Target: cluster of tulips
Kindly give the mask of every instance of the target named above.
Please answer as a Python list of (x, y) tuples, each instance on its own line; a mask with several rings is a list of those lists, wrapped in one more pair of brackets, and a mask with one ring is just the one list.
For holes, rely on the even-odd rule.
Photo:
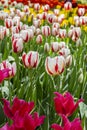
[[(21, 100), (16, 97), (17, 98), (14, 98), (12, 106), (10, 106), (10, 102), (5, 99), (3, 99), (4, 106), (3, 110), (4, 110), (5, 115), (13, 121), (13, 125), (12, 123), (10, 127), (8, 123), (6, 123), (0, 130), (22, 130), (20, 129), (25, 130), (34, 130), (43, 123), (45, 116), (41, 116), (40, 118), (37, 112), (34, 112), (32, 115), (32, 111), (34, 108), (34, 102), (26, 102), (23, 100)], [(57, 114), (61, 116), (63, 120), (63, 125), (64, 125), (63, 127), (56, 124), (52, 124), (51, 127), (52, 128), (55, 130), (73, 130), (71, 129), (76, 130), (82, 130), (81, 122), (79, 118), (74, 119), (74, 121), (70, 122), (68, 119), (69, 116), (71, 116), (78, 106), (79, 103), (83, 101), (83, 99), (79, 99), (76, 104), (75, 102), (74, 104), (74, 100), (71, 94), (67, 92), (63, 95), (57, 92), (55, 92), (56, 97), (54, 99), (54, 103)]]
[[(82, 116), (82, 111), (77, 109), (80, 102), (83, 102), (83, 100), (86, 96), (86, 91), (87, 71), (86, 73), (87, 65), (87, 39), (86, 35), (87, 31), (87, 11), (85, 6), (83, 7), (75, 6), (77, 5), (76, 1), (70, 2), (59, 2), (56, 0), (34, 0), (36, 1), (30, 0), (31, 1), (23, 0), (8, 0), (8, 4), (3, 0), (1, 0), (0, 3), (1, 10), (0, 11), (0, 98), (2, 98), (3, 103), (1, 103), (4, 107), (3, 108), (5, 116), (4, 123), (0, 124), (0, 130), (33, 130), (40, 129), (46, 130), (50, 129), (59, 130), (82, 130), (85, 125), (85, 119), (87, 115)], [(54, 110), (52, 101), (54, 96), (54, 104), (55, 110)], [(5, 87), (6, 94), (1, 92)], [(79, 100), (75, 103), (73, 97)], [(87, 103), (86, 98), (83, 104)], [(38, 114), (43, 115), (42, 117)], [(55, 8), (50, 8), (55, 6)], [(55, 113), (56, 109), (56, 115)]]

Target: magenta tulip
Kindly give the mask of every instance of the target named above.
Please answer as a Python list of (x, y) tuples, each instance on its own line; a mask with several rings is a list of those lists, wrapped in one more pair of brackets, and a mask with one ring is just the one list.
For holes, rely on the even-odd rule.
[(67, 92), (63, 95), (57, 92), (53, 93), (57, 96), (54, 98), (55, 111), (56, 109), (57, 114), (61, 115), (62, 114), (66, 115), (67, 116), (71, 116), (76, 109), (78, 107), (79, 103), (83, 101), (83, 99), (79, 99), (76, 104), (75, 102), (74, 104), (74, 99), (70, 93), (68, 92)]

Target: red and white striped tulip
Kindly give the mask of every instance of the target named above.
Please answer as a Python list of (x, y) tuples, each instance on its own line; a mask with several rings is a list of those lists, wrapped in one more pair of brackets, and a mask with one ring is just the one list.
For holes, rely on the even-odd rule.
[(37, 3), (35, 5), (34, 3), (34, 8), (37, 12), (40, 8), (40, 4), (38, 3)]
[(61, 41), (59, 44), (60, 49), (65, 48), (66, 44), (65, 46), (65, 42)]
[(52, 34), (53, 36), (57, 36), (58, 34), (58, 29), (56, 28), (52, 28)]
[(64, 70), (65, 66), (65, 60), (63, 56), (57, 56), (53, 58), (49, 57), (46, 58), (45, 65), (46, 72), (50, 75), (57, 75), (61, 74)]
[(11, 28), (13, 26), (13, 22), (12, 19), (8, 18), (6, 18), (5, 21), (5, 25), (7, 28)]
[(51, 44), (51, 48), (53, 52), (58, 52), (60, 48), (59, 43), (57, 42), (52, 42)]
[(27, 30), (22, 30), (20, 33), (21, 36), (24, 42), (28, 42), (30, 39), (30, 32)]
[(3, 40), (6, 35), (6, 27), (0, 26), (0, 40)]
[(42, 30), (40, 31), (42, 31), (42, 35), (46, 36), (46, 37), (50, 35), (51, 34), (51, 30), (49, 26), (42, 26)]
[(84, 25), (87, 24), (87, 16), (80, 16), (80, 25)]
[(62, 48), (59, 52), (59, 54), (63, 56), (65, 59), (69, 54), (70, 56), (70, 49), (68, 48)]
[(24, 63), (25, 67), (30, 68), (36, 68), (38, 66), (39, 60), (39, 53), (35, 51), (31, 51), (29, 52), (26, 54), (27, 53), (23, 53), (22, 58), (22, 62)]
[(36, 37), (36, 42), (37, 44), (41, 44), (42, 42), (42, 35), (41, 34)]
[(59, 37), (61, 38), (65, 38), (66, 36), (66, 29), (59, 29)]
[(58, 10), (60, 9), (54, 9), (54, 13), (57, 17), (58, 16), (60, 11)]
[(33, 24), (37, 29), (40, 25), (40, 20), (38, 19), (34, 20), (33, 19)]
[(12, 34), (19, 33), (19, 30), (17, 26), (12, 26), (11, 30)]
[(27, 5), (25, 5), (23, 11), (25, 12), (29, 12), (29, 6)]
[(44, 12), (49, 10), (50, 8), (51, 7), (47, 4), (43, 6), (43, 10)]
[(43, 12), (42, 14), (42, 18), (43, 20), (47, 19), (47, 12)]
[(12, 43), (12, 48), (13, 52), (17, 53), (21, 53), (23, 49), (23, 42), (22, 38), (18, 38), (20, 39), (14, 39)]
[(72, 7), (72, 3), (70, 2), (66, 2), (64, 5), (64, 9), (66, 10), (70, 10)]
[(85, 13), (85, 8), (78, 8), (78, 14), (79, 16), (83, 16)]

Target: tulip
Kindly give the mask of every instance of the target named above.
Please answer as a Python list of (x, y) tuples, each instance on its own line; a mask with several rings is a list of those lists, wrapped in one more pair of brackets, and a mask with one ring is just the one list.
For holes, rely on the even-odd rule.
[(57, 75), (61, 74), (64, 70), (65, 66), (65, 60), (63, 56), (59, 56), (52, 58), (48, 57), (46, 58), (45, 65), (46, 72), (50, 75)]
[(79, 16), (83, 16), (85, 13), (85, 8), (78, 8), (78, 14)]
[(60, 24), (56, 22), (54, 22), (52, 26), (52, 28), (56, 28), (59, 29), (60, 28)]
[(13, 19), (13, 25), (18, 25), (20, 22), (20, 17), (19, 16), (15, 16)]
[(21, 36), (24, 42), (28, 42), (30, 38), (30, 36), (28, 30), (22, 30), (20, 33)]
[(52, 34), (53, 36), (57, 36), (58, 34), (58, 29), (56, 28), (52, 28)]
[(15, 76), (16, 72), (16, 63), (14, 61), (12, 64), (6, 60), (4, 61), (0, 64), (0, 68), (2, 68), (0, 70), (7, 69), (9, 69), (10, 70), (8, 74), (8, 77), (6, 78), (10, 78)]
[(50, 50), (50, 47), (48, 43), (45, 43), (44, 47), (44, 51), (47, 52), (51, 51)]
[(33, 20), (33, 24), (37, 29), (40, 25), (40, 20), (36, 19), (37, 20)]
[(66, 36), (66, 30), (64, 29), (59, 29), (59, 37), (61, 38), (65, 38)]
[(64, 5), (64, 9), (66, 10), (70, 10), (72, 7), (72, 3), (70, 2), (66, 2)]
[(24, 7), (24, 12), (29, 12), (29, 8), (26, 4)]
[(80, 16), (80, 20), (78, 21), (80, 21), (80, 25), (85, 25), (87, 21), (87, 17), (85, 16)]
[(51, 7), (47, 4), (43, 6), (43, 10), (44, 12), (49, 10), (50, 8)]
[(47, 18), (48, 23), (52, 24), (54, 21), (54, 14), (49, 14), (48, 13)]
[(65, 57), (66, 58), (69, 54), (70, 56), (70, 49), (66, 48), (62, 48), (61, 50), (60, 48), (59, 54)]
[(58, 52), (60, 48), (58, 42), (52, 42), (51, 44), (51, 48), (53, 52)]
[(43, 26), (42, 29), (42, 35), (46, 36), (46, 37), (50, 35), (51, 34), (51, 30), (49, 26)]
[(13, 24), (12, 19), (6, 18), (5, 21), (5, 25), (7, 28), (11, 28)]
[(36, 38), (36, 42), (37, 44), (41, 44), (42, 42), (42, 35), (38, 35)]
[(4, 109), (3, 107), (5, 115), (11, 119), (12, 119), (13, 122), (10, 127), (8, 124), (8, 123), (3, 126), (0, 130), (19, 130), (24, 129), (22, 130), (26, 129), (25, 130), (31, 129), (29, 130), (34, 130), (42, 124), (44, 120), (45, 116), (40, 116), (40, 118), (37, 112), (34, 112), (31, 116), (30, 112), (33, 110), (34, 106), (34, 102), (26, 102), (23, 100), (21, 100), (16, 97), (17, 98), (14, 98), (12, 106), (10, 106), (10, 102), (5, 99), (3, 99), (4, 105)]
[(0, 26), (0, 39), (3, 40), (6, 34), (6, 28), (2, 26)]
[(41, 17), (43, 20), (47, 19), (47, 12), (43, 12)]
[(51, 125), (51, 128), (55, 130), (83, 130), (81, 124), (81, 122), (79, 118), (75, 118), (71, 123), (67, 118), (67, 116), (66, 118), (63, 114), (62, 116), (63, 122), (63, 127), (55, 123)]
[(24, 53), (23, 52), (22, 58), (23, 64), (24, 62), (25, 67), (30, 68), (36, 68), (38, 66), (39, 60), (39, 56), (38, 52), (32, 51), (28, 52), (28, 54)]
[(40, 28), (37, 28), (36, 31), (36, 35), (42, 34), (41, 33), (41, 32)]
[(12, 34), (19, 33), (19, 30), (17, 26), (12, 26), (11, 30)]
[(8, 77), (10, 69), (4, 69), (0, 70), (0, 83), (2, 83), (4, 79), (6, 79)]
[(66, 66), (67, 67), (71, 66), (72, 62), (72, 56), (70, 55), (68, 55), (65, 60)]
[(82, 40), (79, 38), (76, 42), (76, 46), (78, 47), (82, 46)]
[(37, 3), (35, 5), (34, 3), (34, 8), (37, 12), (40, 8), (40, 4), (38, 3)]
[(61, 41), (60, 43), (59, 41), (59, 45), (60, 49), (65, 48), (66, 47), (65, 42)]
[(79, 103), (83, 101), (83, 99), (79, 99), (76, 103), (74, 103), (74, 99), (70, 93), (68, 92), (67, 92), (63, 95), (57, 92), (53, 93), (57, 96), (54, 98), (55, 111), (56, 109), (57, 114), (61, 115), (62, 114), (66, 115), (67, 116), (71, 116), (77, 108), (79, 104)]
[(13, 52), (18, 53), (22, 52), (23, 48), (23, 42), (22, 38), (18, 38), (20, 39), (14, 39), (12, 43), (12, 46)]
[(60, 11), (58, 10), (60, 9), (54, 9), (54, 13), (57, 17), (58, 16)]
[(62, 14), (60, 15), (59, 15), (58, 19), (58, 23), (60, 23), (61, 24), (65, 18), (65, 16), (66, 15)]

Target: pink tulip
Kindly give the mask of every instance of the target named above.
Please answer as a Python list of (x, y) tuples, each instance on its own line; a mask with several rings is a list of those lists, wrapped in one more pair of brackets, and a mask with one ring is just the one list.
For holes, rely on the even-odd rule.
[(25, 53), (23, 53), (22, 58), (23, 64), (24, 62), (25, 67), (30, 68), (36, 68), (38, 66), (39, 60), (39, 56), (38, 52), (32, 51), (28, 52), (27, 54)]
[(72, 7), (72, 3), (70, 2), (66, 2), (64, 5), (64, 9), (66, 10), (70, 10)]
[(18, 38), (20, 39), (14, 39), (12, 43), (12, 48), (13, 52), (18, 53), (22, 52), (23, 48), (23, 42), (22, 38)]
[(80, 119), (78, 118), (74, 119), (71, 123), (67, 118), (67, 116), (66, 118), (63, 114), (62, 116), (63, 122), (63, 127), (55, 123), (51, 125), (51, 128), (55, 130), (84, 130), (82, 128)]
[(0, 71), (0, 83), (2, 83), (4, 79), (6, 79), (9, 75), (9, 73), (10, 69), (3, 69), (1, 70)]
[(4, 61), (0, 64), (0, 70), (7, 69), (11, 70), (8, 72), (8, 77), (6, 78), (10, 78), (14, 76), (15, 76), (16, 72), (16, 63), (14, 61), (12, 64), (6, 60)]
[(19, 98), (14, 98), (12, 106), (10, 106), (10, 102), (5, 99), (3, 99), (4, 105), (4, 109), (3, 107), (5, 115), (11, 119), (12, 119), (13, 122), (10, 127), (8, 124), (8, 123), (3, 126), (0, 130), (34, 130), (43, 123), (45, 116), (41, 116), (40, 118), (37, 112), (34, 112), (31, 116), (30, 112), (33, 110), (34, 106), (34, 102), (26, 102), (23, 100), (17, 99)]
[(42, 26), (42, 35), (46, 36), (46, 37), (50, 35), (51, 34), (51, 30), (49, 26)]
[(65, 66), (65, 60), (63, 56), (57, 56), (53, 58), (47, 57), (45, 62), (45, 66), (46, 72), (50, 75), (57, 75), (61, 74), (64, 70)]
[(77, 108), (79, 104), (79, 103), (83, 101), (83, 99), (79, 99), (76, 104), (75, 102), (74, 104), (74, 99), (70, 93), (68, 92), (67, 92), (63, 95), (57, 92), (53, 93), (57, 96), (54, 98), (55, 111), (56, 109), (57, 114), (61, 115), (62, 114), (66, 115), (67, 116), (71, 116)]

